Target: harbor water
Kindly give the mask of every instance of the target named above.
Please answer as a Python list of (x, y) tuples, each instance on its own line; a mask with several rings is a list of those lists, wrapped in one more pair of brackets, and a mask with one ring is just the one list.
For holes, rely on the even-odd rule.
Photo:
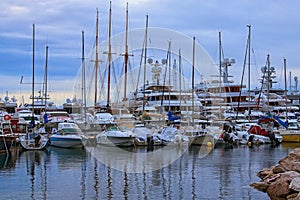
[[(250, 187), (250, 184), (260, 180), (255, 174), (262, 169), (273, 166), (282, 158), (299, 145), (284, 143), (278, 146), (263, 145), (251, 147), (245, 146), (220, 146), (214, 148), (191, 146), (182, 151), (176, 147), (160, 150), (168, 153), (160, 158), (165, 159), (175, 151), (180, 152), (180, 156), (161, 168), (151, 170), (145, 165), (152, 165), (157, 161), (138, 162), (134, 163), (131, 159), (121, 159), (122, 155), (111, 157), (109, 162), (125, 166), (125, 170), (119, 170), (116, 166), (110, 165), (98, 157), (89, 149), (67, 149), (50, 147), (47, 151), (12, 152), (9, 157), (5, 154), (0, 155), (0, 161), (1, 199), (226, 199), (230, 200), (253, 199), (269, 199), (267, 194)], [(138, 157), (147, 154), (148, 148), (140, 148), (124, 149)], [(142, 173), (139, 169), (146, 169)], [(153, 148), (153, 152), (159, 150)], [(101, 148), (100, 154), (104, 152)]]

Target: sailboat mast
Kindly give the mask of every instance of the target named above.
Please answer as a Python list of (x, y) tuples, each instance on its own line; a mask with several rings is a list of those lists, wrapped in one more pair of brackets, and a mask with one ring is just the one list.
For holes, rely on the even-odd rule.
[(109, 18), (109, 22), (108, 39), (108, 50), (109, 48), (108, 53), (108, 82), (107, 86), (108, 84), (107, 95), (107, 109), (109, 109), (110, 95), (110, 85), (111, 63), (112, 59), (111, 52), (111, 28), (112, 14), (111, 5), (111, 1), (110, 1)]
[(192, 65), (192, 122), (194, 126), (194, 90), (195, 82), (194, 84), (195, 72), (195, 67), (194, 69), (195, 63), (195, 37), (193, 37), (193, 50)]
[(45, 81), (44, 79), (45, 83), (44, 93), (45, 105), (45, 109), (46, 111), (47, 97), (47, 93), (48, 77), (48, 51), (49, 47), (47, 45), (46, 47), (46, 57), (45, 72)]
[(270, 103), (269, 104), (270, 97), (270, 93), (269, 95), (270, 91), (270, 56), (268, 53), (267, 58), (267, 74), (268, 72), (267, 77), (267, 101), (268, 113), (269, 115), (269, 113), (270, 107), (269, 109)]
[(99, 12), (97, 8), (96, 24), (96, 39), (95, 44), (96, 48), (96, 52), (95, 69), (95, 87), (94, 102), (94, 106), (96, 106), (97, 101), (97, 97), (98, 81), (98, 69), (99, 63), (98, 65), (99, 60), (98, 43), (99, 43), (98, 40), (98, 29), (99, 17), (98, 19)]
[(144, 43), (145, 41), (144, 46), (145, 44), (144, 53), (144, 77), (143, 92), (143, 112), (145, 109), (145, 92), (146, 76), (146, 68), (147, 52), (147, 41), (148, 35), (147, 37), (148, 31), (148, 15), (146, 15), (146, 23), (145, 38)]
[(179, 74), (178, 72), (179, 76), (179, 88), (180, 96), (179, 94), (180, 101), (179, 106), (180, 104), (180, 111), (181, 109), (182, 98), (181, 91), (181, 74), (182, 76), (181, 72), (182, 74), (181, 69), (182, 66), (180, 65), (182, 64), (181, 57), (181, 49), (179, 49)]
[(171, 90), (170, 86), (171, 88), (171, 41), (169, 41), (169, 48), (168, 52), (169, 56), (168, 54), (169, 58), (169, 62), (168, 60), (169, 64), (169, 89), (168, 87), (169, 93), (169, 98), (168, 96), (169, 100), (169, 105), (168, 110), (170, 111), (171, 96), (170, 94)]
[(250, 59), (251, 61), (250, 56), (250, 48), (251, 50), (250, 43), (251, 45), (250, 41), (251, 25), (247, 25), (248, 29), (249, 29), (248, 32), (248, 112), (249, 114), (248, 115), (250, 120), (250, 112), (251, 114), (250, 107)]
[(32, 118), (31, 122), (32, 124), (32, 128), (36, 127), (35, 126), (34, 115), (34, 84), (35, 78), (34, 80), (35, 74), (34, 76), (35, 66), (35, 24), (33, 24), (33, 31), (32, 35), (33, 33), (32, 49)]
[(82, 31), (82, 59), (81, 57), (82, 61), (82, 98), (83, 102), (84, 114), (85, 124), (86, 122), (86, 89), (85, 72), (85, 65), (84, 48), (84, 31)]
[[(219, 32), (219, 74), (220, 72), (219, 77), (220, 75), (219, 80), (219, 84), (221, 85), (222, 70), (222, 55), (221, 51), (222, 47), (221, 36), (221, 32)], [(221, 87), (220, 88), (221, 90)]]
[(124, 96), (123, 100), (125, 101), (127, 96), (127, 77), (128, 61), (128, 3), (127, 1), (126, 8), (126, 28), (125, 32), (126, 30), (125, 46), (125, 53), (124, 57), (125, 61), (124, 66), (125, 69), (124, 70), (125, 75), (124, 78)]
[(284, 75), (285, 89), (285, 93), (284, 91), (285, 97), (285, 101), (286, 113), (285, 111), (286, 115), (286, 120), (288, 120), (287, 107), (287, 79), (286, 75), (287, 77), (286, 72), (286, 58), (284, 58)]

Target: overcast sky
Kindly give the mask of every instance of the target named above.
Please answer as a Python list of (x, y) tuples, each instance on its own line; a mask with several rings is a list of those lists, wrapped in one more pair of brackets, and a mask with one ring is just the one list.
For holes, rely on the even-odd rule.
[[(287, 58), (287, 70), (292, 72), (292, 77), (300, 75), (299, 47), (300, 23), (299, 18), (300, 2), (296, 0), (284, 1), (272, 0), (230, 0), (226, 1), (216, 0), (204, 1), (186, 0), (182, 1), (166, 0), (129, 0), (129, 29), (141, 28), (145, 27), (145, 15), (149, 15), (149, 27), (157, 27), (171, 29), (182, 33), (191, 38), (195, 35), (197, 41), (207, 52), (215, 63), (218, 63), (218, 32), (222, 32), (222, 44), (225, 56), (229, 58), (235, 58), (236, 64), (230, 69), (230, 73), (234, 75), (236, 82), (240, 82), (248, 32), (247, 25), (251, 23), (251, 80), (254, 88), (259, 76), (261, 66), (265, 65), (267, 54), (270, 54), (271, 65), (277, 68), (278, 87), (284, 88), (283, 65), (283, 58)], [(2, 0), (0, 4), (1, 14), (0, 27), (0, 52), (1, 74), (0, 97), (4, 97), (7, 90), (11, 98), (14, 94), (20, 102), (21, 95), (28, 103), (29, 97), (24, 91), (29, 88), (24, 84), (20, 84), (21, 75), (24, 83), (30, 83), (32, 71), (32, 23), (36, 25), (36, 53), (35, 68), (36, 80), (42, 82), (45, 63), (45, 47), (49, 45), (49, 88), (52, 100), (62, 104), (67, 97), (71, 98), (75, 77), (81, 65), (81, 30), (85, 31), (85, 47), (86, 55), (92, 49), (95, 39), (95, 31), (96, 11), (97, 7), (99, 11), (99, 39), (102, 43), (107, 37), (109, 1), (83, 0), (28, 0), (24, 1), (18, 0)], [(125, 15), (126, 1), (114, 0), (112, 4), (112, 35), (124, 32), (125, 26)], [(257, 83), (257, 87), (261, 86)]]

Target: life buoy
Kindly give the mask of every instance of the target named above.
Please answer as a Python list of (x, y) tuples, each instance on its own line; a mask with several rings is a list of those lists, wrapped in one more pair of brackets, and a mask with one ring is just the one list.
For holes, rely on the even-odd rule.
[(10, 115), (6, 114), (5, 116), (4, 114), (4, 120), (9, 121), (11, 119)]

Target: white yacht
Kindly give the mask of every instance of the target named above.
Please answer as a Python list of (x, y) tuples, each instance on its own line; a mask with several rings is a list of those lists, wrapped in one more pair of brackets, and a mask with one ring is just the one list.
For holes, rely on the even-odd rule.
[(202, 109), (202, 105), (197, 95), (190, 90), (176, 89), (171, 84), (170, 86), (170, 81), (165, 81), (161, 78), (161, 74), (166, 72), (163, 72), (162, 64), (159, 64), (158, 61), (152, 64), (152, 59), (147, 61), (151, 68), (152, 78), (151, 82), (147, 81), (146, 83), (130, 94), (129, 99), (130, 110), (135, 110), (139, 107), (147, 105), (153, 107), (160, 113), (165, 114), (169, 111), (173, 112), (180, 111), (184, 115), (191, 114), (193, 110), (199, 114)]

